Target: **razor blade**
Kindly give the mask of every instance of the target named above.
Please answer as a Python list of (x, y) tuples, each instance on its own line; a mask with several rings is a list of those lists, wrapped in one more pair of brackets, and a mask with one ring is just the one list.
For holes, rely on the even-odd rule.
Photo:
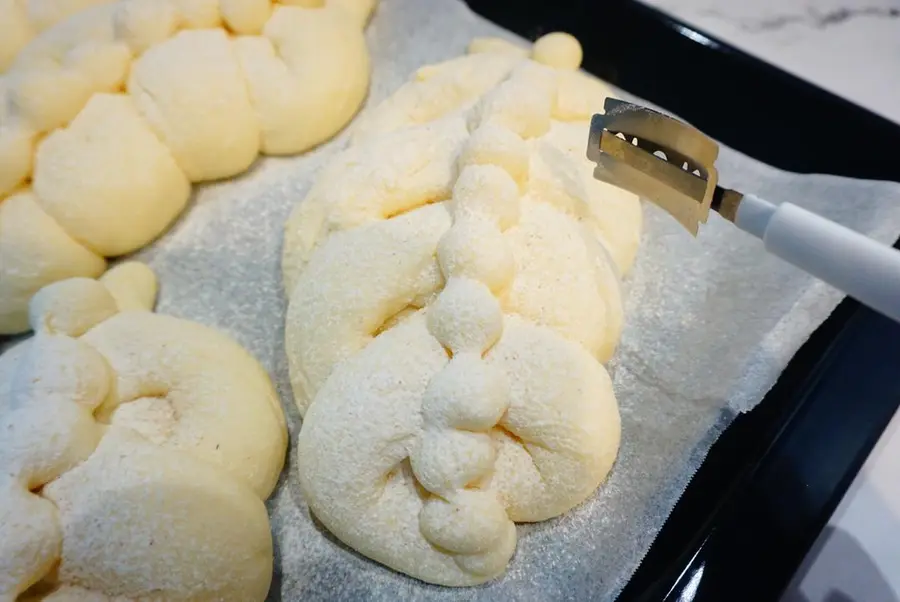
[(841, 225), (791, 203), (774, 204), (752, 194), (745, 194), (719, 186), (715, 161), (718, 155), (717, 143), (690, 125), (651, 109), (614, 99), (606, 99), (605, 114), (592, 117), (586, 156), (596, 164), (593, 175), (597, 179), (632, 192), (663, 208), (695, 236), (712, 209), (745, 232), (760, 239), (766, 251), (817, 277), (894, 320), (900, 322), (900, 252)]
[(718, 173), (714, 165), (720, 151), (716, 142), (692, 126), (654, 110), (609, 97), (604, 104), (605, 113), (594, 115), (591, 121), (587, 157), (596, 164), (594, 178), (632, 192), (654, 203), (668, 212), (691, 233), (696, 236), (700, 225), (706, 223), (711, 209), (717, 210), (727, 218), (740, 201), (741, 193), (718, 187)]

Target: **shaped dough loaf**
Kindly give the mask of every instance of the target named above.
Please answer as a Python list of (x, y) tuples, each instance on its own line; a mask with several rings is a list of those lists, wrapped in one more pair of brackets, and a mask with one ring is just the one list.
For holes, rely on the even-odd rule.
[(157, 285), (154, 276), (144, 264), (124, 263), (106, 273), (100, 281), (77, 277), (51, 284), (32, 298), (30, 309), (35, 336), (0, 356), (0, 463), (5, 467), (0, 480), (0, 600), (32, 599), (53, 600), (263, 600), (268, 592), (273, 564), (272, 543), (264, 501), (275, 487), (288, 443), (285, 423), (274, 389), (260, 365), (232, 340), (199, 324), (151, 313)]
[(286, 226), (283, 271), (289, 306), (286, 321), (286, 346), (295, 401), (305, 418), (298, 442), (300, 484), (312, 512), (345, 543), (383, 564), (428, 582), (454, 586), (479, 584), (502, 574), (516, 547), (515, 522), (548, 520), (579, 504), (599, 486), (613, 465), (620, 438), (619, 416), (611, 382), (602, 364), (612, 355), (623, 324), (619, 278), (633, 262), (642, 228), (639, 198), (596, 181), (583, 151), (591, 114), (603, 106), (605, 85), (577, 71), (582, 51), (572, 36), (555, 33), (538, 41), (530, 51), (499, 40), (475, 40), (468, 56), (421, 68), (409, 83), (356, 122), (352, 145), (325, 167), (308, 195), (294, 210)]
[[(376, 0), (331, 0), (306, 3), (239, 0), (0, 0), (0, 70), (7, 55), (21, 48), (7, 73), (0, 75), (0, 335), (27, 330), (28, 299), (43, 286), (69, 276), (96, 277), (105, 267), (104, 257), (119, 256), (143, 247), (161, 234), (186, 206), (192, 183), (231, 177), (246, 171), (260, 153), (275, 155), (300, 153), (330, 138), (350, 121), (367, 94), (370, 68), (363, 30)], [(52, 232), (48, 239), (20, 234), (35, 228), (26, 218), (35, 215), (42, 231)]]
[(5, 71), (13, 62), (20, 49), (32, 40), (34, 36), (70, 16), (89, 7), (110, 3), (115, 0), (0, 0), (0, 14), (3, 18), (0, 22), (0, 72)]

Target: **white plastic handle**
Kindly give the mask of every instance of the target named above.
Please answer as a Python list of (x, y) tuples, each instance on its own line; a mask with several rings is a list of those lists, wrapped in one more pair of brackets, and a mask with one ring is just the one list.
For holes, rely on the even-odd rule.
[(735, 222), (739, 228), (763, 240), (766, 250), (840, 290), (864, 304), (900, 323), (900, 252), (850, 229), (789, 203), (776, 206), (753, 195), (745, 195), (739, 204)]

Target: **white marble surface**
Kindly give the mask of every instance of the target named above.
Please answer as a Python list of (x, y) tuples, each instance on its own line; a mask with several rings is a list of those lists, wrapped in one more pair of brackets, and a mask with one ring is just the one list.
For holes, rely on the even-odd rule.
[[(900, 0), (643, 0), (714, 36), (886, 117), (900, 123)], [(785, 594), (782, 602), (900, 602), (900, 414), (897, 415), (878, 443)]]
[(900, 0), (643, 0), (648, 3), (694, 25), (710, 34), (888, 118), (900, 123)]
[(896, 602), (900, 597), (900, 477), (900, 419), (895, 418), (878, 443), (808, 556), (807, 560), (798, 572), (782, 602)]

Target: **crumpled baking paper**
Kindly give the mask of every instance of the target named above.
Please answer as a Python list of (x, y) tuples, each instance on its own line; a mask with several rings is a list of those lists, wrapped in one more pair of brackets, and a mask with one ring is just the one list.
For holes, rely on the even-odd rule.
[[(330, 535), (310, 514), (297, 485), (295, 445), (301, 422), (290, 393), (283, 339), (285, 304), (280, 275), (282, 228), (292, 206), (303, 198), (320, 167), (346, 143), (346, 132), (315, 151), (299, 157), (261, 159), (243, 178), (196, 188), (192, 206), (164, 237), (135, 256), (153, 266), (162, 284), (157, 311), (198, 321), (229, 333), (259, 359), (275, 380), (288, 418), (292, 444), (282, 482), (269, 504), (276, 547), (276, 568), (269, 600), (440, 601), (487, 600), (612, 600), (628, 580), (715, 438), (739, 411), (759, 402), (797, 349), (838, 303), (843, 295), (764, 252), (761, 243), (714, 215), (696, 240), (659, 209), (645, 205), (645, 232), (637, 264), (627, 280), (626, 327), (618, 353), (610, 366), (622, 416), (623, 437), (619, 457), (607, 483), (585, 503), (558, 519), (520, 527), (518, 550), (503, 578), (479, 587), (454, 589), (424, 584), (394, 572), (359, 555)], [(474, 15), (460, 0), (382, 0), (366, 34), (373, 54), (373, 82), (367, 107), (377, 103), (402, 84), (417, 67), (461, 55), (472, 36), (496, 35), (515, 40), (515, 36)], [(771, 201), (796, 203), (888, 243), (900, 233), (900, 188), (893, 184), (783, 173), (723, 147), (718, 165), (723, 185), (756, 194)]]

